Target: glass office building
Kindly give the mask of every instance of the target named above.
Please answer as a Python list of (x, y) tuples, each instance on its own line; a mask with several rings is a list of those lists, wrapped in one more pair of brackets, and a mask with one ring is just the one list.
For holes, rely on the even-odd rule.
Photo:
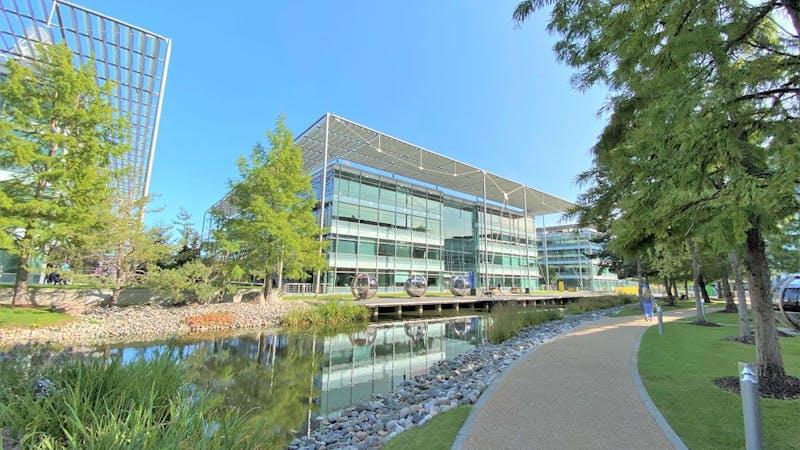
[[(148, 195), (171, 51), (171, 40), (151, 31), (67, 1), (59, 0), (0, 1), (0, 11), (5, 20), (0, 20), (0, 76), (3, 76), (6, 61), (11, 58), (25, 65), (40, 58), (36, 47), (43, 45), (64, 44), (73, 52), (75, 65), (94, 63), (98, 84), (113, 83), (114, 87), (109, 99), (116, 111), (128, 121), (127, 142), (131, 148), (128, 152), (112, 161), (112, 166), (124, 172), (115, 186), (123, 199), (135, 199)], [(0, 249), (0, 281), (7, 282), (14, 279), (19, 262), (18, 258)], [(31, 283), (42, 281), (41, 262), (32, 261)], [(0, 167), (0, 183), (12, 174)]]
[(557, 285), (558, 280), (564, 283), (564, 288), (570, 290), (611, 291), (624, 287), (633, 287), (637, 286), (635, 281), (620, 279), (606, 268), (601, 266), (597, 255), (604, 249), (603, 244), (597, 241), (602, 235), (594, 229), (578, 227), (575, 223), (541, 228), (537, 230), (541, 242), (538, 248), (540, 261), (544, 270), (542, 274), (549, 273), (555, 275), (556, 280), (549, 280), (550, 285)]
[(128, 121), (128, 143), (131, 150), (113, 161), (114, 168), (125, 169), (125, 176), (120, 179), (117, 188), (123, 195), (134, 199), (148, 195), (171, 51), (171, 39), (118, 19), (64, 0), (28, 0), (0, 2), (0, 11), (5, 19), (0, 21), (0, 68), (9, 59), (15, 59), (24, 64), (39, 58), (36, 46), (43, 45), (64, 44), (73, 52), (75, 64), (94, 64), (99, 85), (110, 81), (114, 86), (110, 100), (116, 111)]
[[(482, 205), (445, 194), (435, 188), (403, 182), (373, 172), (336, 163), (328, 168), (329, 187), (326, 191), (326, 202), (329, 206), (323, 224), (329, 241), (328, 260), (330, 268), (321, 280), (328, 292), (348, 290), (353, 277), (359, 272), (375, 274), (382, 291), (401, 291), (409, 275), (424, 275), (428, 281), (429, 291), (445, 290), (448, 282), (455, 275), (468, 275), (479, 285), (508, 288), (537, 288), (538, 276), (534, 228), (531, 219), (507, 209), (488, 207), (486, 216)], [(320, 194), (321, 173), (314, 178), (316, 193)]]
[[(310, 174), (318, 201), (315, 211), (325, 237), (330, 243), (327, 249), (328, 270), (321, 274), (306, 291), (349, 292), (351, 281), (357, 273), (369, 273), (377, 278), (380, 291), (403, 291), (405, 281), (412, 275), (423, 275), (428, 281), (428, 292), (446, 291), (450, 280), (457, 275), (468, 276), (477, 290), (500, 287), (506, 292), (524, 292), (538, 287), (539, 275), (535, 228), (533, 222), (534, 215), (559, 213), (571, 206), (569, 202), (428, 150), (331, 114), (326, 114), (295, 139), (303, 152), (306, 170)], [(224, 198), (211, 208), (227, 208)], [(206, 224), (205, 231), (214, 224)]]

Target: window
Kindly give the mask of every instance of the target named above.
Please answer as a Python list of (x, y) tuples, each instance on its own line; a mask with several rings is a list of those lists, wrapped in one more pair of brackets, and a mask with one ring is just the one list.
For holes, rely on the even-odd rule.
[(377, 185), (372, 180), (362, 179), (361, 190), (360, 198), (365, 201), (373, 202), (377, 203), (379, 200), (379, 189)]
[(441, 259), (441, 250), (437, 248), (429, 248), (428, 251), (427, 256), (429, 260), (437, 260)]
[(395, 225), (400, 228), (407, 228), (409, 224), (409, 217), (407, 214), (397, 213), (395, 219)]
[(389, 211), (381, 210), (379, 213), (379, 220), (380, 225), (393, 227), (395, 225), (396, 215), (393, 211)]
[(411, 257), (411, 246), (407, 244), (397, 244), (396, 247), (396, 256), (399, 257), (404, 257), (408, 258)]
[(378, 209), (362, 206), (361, 205), (359, 217), (362, 222), (373, 224), (378, 224)]
[(412, 253), (412, 257), (418, 259), (425, 259), (426, 255), (426, 249), (427, 248), (423, 247), (414, 246), (413, 249)]
[(410, 275), (408, 272), (396, 272), (394, 278), (394, 285), (397, 286), (404, 286), (406, 281)]
[(395, 245), (392, 243), (388, 243), (380, 242), (378, 250), (378, 254), (381, 256), (394, 256), (395, 254)]
[(376, 255), (377, 247), (377, 242), (369, 240), (362, 239), (359, 243), (358, 253), (361, 255), (374, 256)]
[(335, 247), (335, 252), (343, 254), (356, 254), (357, 242), (354, 240), (337, 239)]
[(337, 207), (337, 211), (336, 213), (339, 219), (342, 220), (352, 222), (357, 222), (358, 218), (358, 206), (340, 202)]
[(335, 287), (348, 287), (350, 286), (355, 275), (355, 272), (337, 272), (335, 280)]
[(426, 232), (427, 230), (426, 224), (426, 220), (424, 217), (412, 216), (412, 220), (411, 224), (414, 231), (422, 232)]

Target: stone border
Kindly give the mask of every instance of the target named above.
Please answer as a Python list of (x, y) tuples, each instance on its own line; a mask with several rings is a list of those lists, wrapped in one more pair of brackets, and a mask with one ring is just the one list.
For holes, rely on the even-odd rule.
[(519, 364), (530, 356), (539, 348), (552, 342), (573, 331), (574, 329), (568, 332), (541, 344), (535, 346), (522, 356), (513, 362), (501, 372), (499, 376), (482, 392), (477, 402), (471, 406), (470, 414), (462, 425), (457, 434), (453, 444), (450, 450), (463, 450), (468, 437), (469, 437), (477, 419), (478, 412), (498, 388), (504, 377)]
[(641, 342), (646, 331), (653, 325), (645, 328), (636, 341), (630, 363), (630, 372), (633, 383), (642, 401), (650, 414), (652, 418), (662, 431), (666, 437), (677, 450), (688, 450), (688, 448), (677, 434), (671, 427), (665, 418), (658, 409), (646, 390), (638, 370), (638, 356)]

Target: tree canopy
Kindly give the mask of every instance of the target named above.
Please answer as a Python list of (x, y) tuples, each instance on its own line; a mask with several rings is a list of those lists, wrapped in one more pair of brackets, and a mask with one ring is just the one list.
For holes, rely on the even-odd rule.
[(116, 114), (110, 102), (112, 84), (97, 85), (94, 64), (90, 62), (78, 67), (73, 64), (73, 54), (64, 44), (36, 46), (37, 61), (22, 63), (10, 58), (5, 64), (6, 73), (0, 80), (0, 97), (3, 106), (0, 112), (0, 167), (11, 172), (11, 177), (0, 182), (0, 245), (21, 258), (14, 293), (14, 303), (26, 302), (30, 259), (36, 255), (46, 254), (49, 248), (56, 245), (67, 245), (96, 224), (94, 209), (96, 205), (109, 203), (112, 178), (116, 175), (111, 168), (111, 160), (122, 155), (129, 149), (125, 139), (125, 122)]
[(553, 4), (548, 29), (561, 37), (554, 47), (558, 58), (576, 69), (572, 83), (581, 90), (600, 84), (609, 89), (609, 121), (593, 150), (593, 167), (580, 178), (592, 185), (578, 200), (582, 221), (605, 223), (620, 249), (638, 252), (661, 243), (694, 245), (699, 240), (719, 254), (743, 249), (758, 324), (756, 337), (761, 375), (766, 380), (783, 379), (784, 373), (769, 296), (770, 287), (764, 239), (800, 210), (798, 191), (800, 167), (800, 147), (798, 119), (800, 115), (800, 54), (800, 25), (797, 2), (730, 0), (700, 3), (692, 0), (626, 1), (589, 0), (522, 1), (513, 14), (519, 22), (546, 4)]
[(309, 176), (305, 174), (301, 150), (294, 142), (282, 116), (277, 122), (275, 130), (267, 134), (270, 144), (269, 151), (260, 144), (255, 145), (248, 159), (240, 158), (238, 163), (241, 179), (231, 182), (231, 191), (226, 199), (226, 209), (218, 208), (212, 212), (217, 228), (212, 234), (217, 246), (217, 251), (225, 258), (228, 269), (236, 279), (248, 274), (263, 280), (263, 297), (271, 297), (273, 278), (280, 289), (283, 275), (295, 279), (305, 278), (308, 272), (324, 267), (325, 262), (321, 254), (320, 230), (313, 212), (316, 201)]

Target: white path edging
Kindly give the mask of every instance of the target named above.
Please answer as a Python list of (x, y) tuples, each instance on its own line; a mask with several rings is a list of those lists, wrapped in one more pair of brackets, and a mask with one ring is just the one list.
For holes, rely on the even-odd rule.
[(633, 383), (642, 401), (653, 419), (673, 446), (679, 450), (688, 450), (688, 448), (671, 427), (665, 418), (658, 409), (646, 390), (638, 370), (638, 356), (641, 342), (645, 333), (649, 328), (647, 326), (639, 336), (634, 346), (634, 350), (630, 364), (630, 372)]

